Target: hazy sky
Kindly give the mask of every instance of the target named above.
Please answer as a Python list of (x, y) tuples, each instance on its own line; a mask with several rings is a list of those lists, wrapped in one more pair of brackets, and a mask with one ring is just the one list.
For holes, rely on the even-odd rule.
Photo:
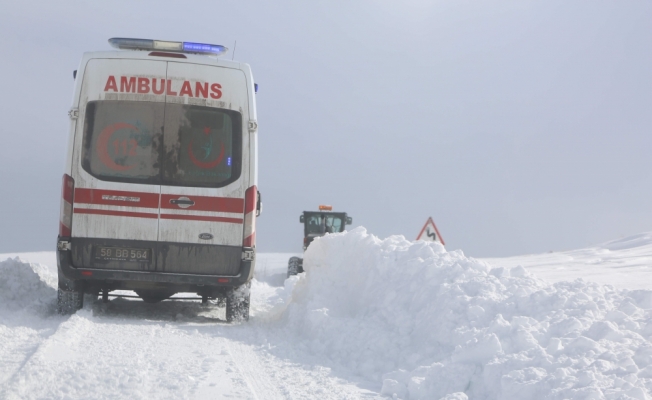
[(260, 89), (257, 98), (259, 129), (259, 185), (266, 209), (258, 222), (258, 248), (263, 252), (300, 251), (302, 240), (299, 213), (327, 203), (353, 217), (354, 223), (381, 237), (400, 233), (413, 240), (428, 217), (432, 215), (449, 249), (461, 249), (470, 256), (500, 256), (576, 248), (652, 229), (652, 3), (648, 1), (336, 1), (215, 2), (113, 1), (4, 2), (0, 16), (1, 55), (0, 206), (0, 252), (54, 250), (58, 226), (60, 189), (66, 147), (74, 71), (84, 51), (109, 50), (107, 38), (120, 36), (223, 44), (232, 49), (237, 39), (236, 59), (250, 64)]

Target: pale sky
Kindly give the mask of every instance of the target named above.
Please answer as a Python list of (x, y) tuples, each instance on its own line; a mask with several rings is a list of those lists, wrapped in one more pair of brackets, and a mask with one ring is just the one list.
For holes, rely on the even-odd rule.
[(58, 226), (61, 177), (63, 173), (73, 82), (72, 74), (84, 51), (110, 50), (108, 37), (129, 37), (214, 43), (236, 48), (235, 59), (250, 64), (260, 89), (257, 98), (259, 130), (259, 185), (266, 208), (258, 221), (258, 248), (264, 252), (301, 252), (302, 235), (299, 214), (329, 203), (338, 211), (347, 211), (355, 223), (382, 237), (398, 234), (413, 240), (431, 215), (450, 250), (459, 249), (474, 257), (503, 256), (578, 248), (652, 229), (652, 4), (648, 1), (420, 1), (408, 2), (338, 1), (241, 1), (215, 2), (113, 1), (109, 2), (41, 1), (3, 2), (0, 18), (0, 34), (3, 38), (0, 87), (1, 98), (0, 163), (1, 211), (0, 252), (54, 250)]

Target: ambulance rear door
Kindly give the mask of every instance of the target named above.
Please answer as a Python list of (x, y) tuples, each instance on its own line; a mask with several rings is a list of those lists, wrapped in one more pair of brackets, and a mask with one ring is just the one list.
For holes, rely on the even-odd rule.
[[(165, 82), (167, 62), (163, 61), (107, 58), (88, 60), (84, 70), (79, 109), (79, 121), (75, 138), (72, 169), (75, 186), (72, 235), (73, 243), (73, 265), (89, 268), (140, 270), (155, 270), (158, 233), (158, 219), (160, 195), (160, 155), (164, 124), (165, 98), (162, 88)], [(157, 94), (151, 89), (159, 89)]]
[(163, 272), (221, 275), (237, 275), (242, 255), (244, 198), (249, 179), (249, 138), (247, 134), (248, 108), (247, 80), (241, 70), (223, 67), (169, 61), (167, 78), (171, 83), (171, 89), (168, 93), (165, 112), (164, 154), (159, 229), (159, 250), (157, 270)]

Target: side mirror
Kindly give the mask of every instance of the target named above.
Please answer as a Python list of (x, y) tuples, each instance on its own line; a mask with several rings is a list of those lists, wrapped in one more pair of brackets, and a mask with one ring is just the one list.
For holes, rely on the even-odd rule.
[(352, 217), (346, 217), (346, 223), (347, 225), (351, 225), (352, 223)]
[(260, 191), (258, 191), (257, 194), (258, 194), (257, 198), (257, 202), (256, 215), (257, 217), (261, 215), (263, 210), (262, 196), (261, 195)]
[(301, 215), (300, 218), (300, 223), (304, 223), (304, 215)]

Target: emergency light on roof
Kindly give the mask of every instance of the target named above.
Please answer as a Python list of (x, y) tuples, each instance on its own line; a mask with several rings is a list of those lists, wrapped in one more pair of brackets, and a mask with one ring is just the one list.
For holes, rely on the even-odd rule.
[(154, 50), (187, 53), (210, 55), (221, 55), (227, 52), (228, 48), (220, 45), (186, 42), (161, 41), (157, 40), (130, 38), (112, 38), (108, 40), (112, 47), (127, 50), (146, 50), (144, 51)]
[(322, 211), (332, 211), (332, 208), (334, 208), (330, 205), (319, 205), (319, 210)]

